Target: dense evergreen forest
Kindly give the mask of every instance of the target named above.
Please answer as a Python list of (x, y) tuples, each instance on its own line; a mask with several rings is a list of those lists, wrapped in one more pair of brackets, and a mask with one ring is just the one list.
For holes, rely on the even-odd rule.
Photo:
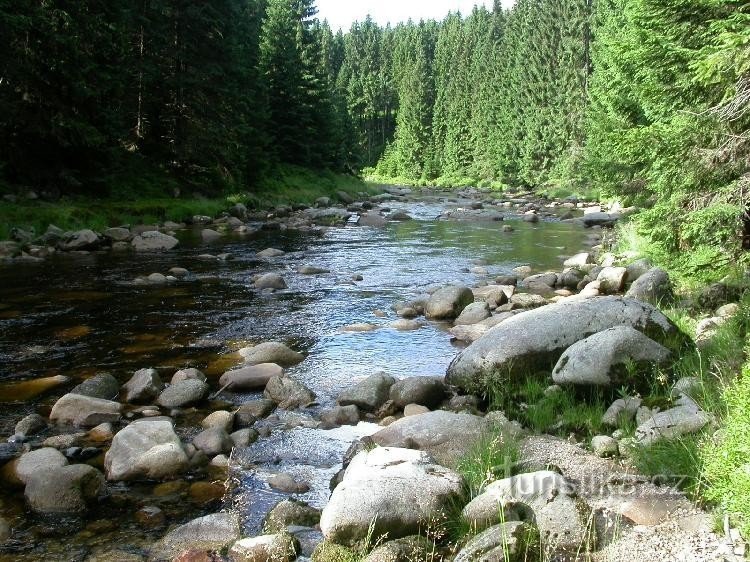
[(750, 113), (750, 3), (723, 0), (519, 0), (512, 10), (475, 8), (470, 15), (450, 14), (442, 22), (424, 21), (381, 27), (368, 18), (337, 34), (316, 17), (315, 0), (215, 0), (197, 3), (184, 0), (49, 0), (5, 0), (0, 3), (0, 34), (5, 40), (0, 56), (0, 180), (7, 186), (29, 186), (56, 194), (79, 193), (105, 195), (126, 187), (130, 178), (163, 174), (208, 193), (234, 186), (251, 189), (258, 178), (284, 164), (368, 175), (381, 181), (427, 184), (591, 190), (653, 208), (643, 219), (665, 250), (690, 249), (694, 268), (737, 248), (748, 177)]

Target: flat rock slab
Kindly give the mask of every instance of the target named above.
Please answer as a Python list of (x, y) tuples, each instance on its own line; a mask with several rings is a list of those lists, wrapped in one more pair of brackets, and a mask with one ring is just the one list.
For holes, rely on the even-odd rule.
[(583, 300), (568, 300), (519, 314), (503, 322), (490, 330), (456, 357), (449, 366), (446, 378), (448, 383), (468, 392), (485, 392), (491, 379), (506, 380), (527, 376), (528, 373), (551, 368), (566, 349), (575, 343), (601, 331), (617, 326), (629, 326), (645, 334), (658, 342), (678, 332), (673, 323), (661, 312), (649, 304), (619, 297), (597, 297)]

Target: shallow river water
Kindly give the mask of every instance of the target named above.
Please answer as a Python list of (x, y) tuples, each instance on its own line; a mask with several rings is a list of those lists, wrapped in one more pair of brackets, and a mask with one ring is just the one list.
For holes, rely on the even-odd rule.
[[(418, 331), (400, 332), (386, 326), (395, 319), (391, 305), (422, 293), (431, 286), (458, 283), (473, 285), (527, 263), (537, 270), (560, 267), (562, 258), (581, 250), (588, 234), (578, 224), (549, 220), (531, 224), (509, 217), (515, 232), (502, 232), (503, 222), (436, 220), (447, 205), (436, 198), (388, 205), (409, 212), (416, 220), (391, 224), (381, 229), (352, 226), (328, 229), (318, 234), (295, 231), (263, 231), (244, 237), (233, 235), (211, 245), (201, 243), (197, 230), (180, 232), (181, 245), (174, 252), (152, 255), (98, 253), (54, 257), (38, 265), (0, 265), (0, 435), (10, 436), (16, 420), (34, 411), (44, 414), (65, 389), (96, 373), (109, 372), (125, 382), (137, 368), (156, 367), (167, 381), (175, 370), (191, 365), (216, 378), (235, 363), (234, 349), (257, 342), (279, 340), (308, 355), (303, 363), (287, 372), (317, 393), (321, 409), (332, 404), (340, 390), (379, 370), (399, 378), (442, 374), (459, 349), (452, 344), (447, 324), (427, 323)], [(275, 433), (235, 456), (239, 474), (238, 505), (245, 506), (247, 531), (255, 531), (266, 508), (281, 497), (265, 486), (264, 474), (284, 470), (305, 478), (313, 487), (303, 498), (320, 506), (327, 500), (328, 480), (340, 466), (341, 454), (352, 440), (375, 429), (363, 423), (359, 427), (326, 431), (302, 428)], [(27, 516), (17, 493), (5, 491), (0, 496), (0, 512), (18, 523), (13, 550), (0, 551), (0, 560), (84, 560), (103, 543), (131, 543), (135, 553), (142, 542), (132, 537), (132, 513), (118, 513), (138, 504), (154, 503), (152, 485), (113, 491), (113, 499), (91, 516), (82, 531), (79, 523), (46, 522)], [(133, 278), (179, 266), (191, 271), (189, 279), (164, 287), (133, 286)], [(270, 271), (283, 273), (289, 289), (272, 294), (260, 294), (252, 288), (251, 276)], [(178, 500), (167, 506), (167, 516), (179, 523), (207, 509), (205, 505), (187, 507)], [(45, 394), (30, 381), (58, 375), (71, 376), (72, 383)], [(341, 333), (341, 327), (362, 321), (383, 326), (368, 333)], [(330, 269), (329, 275), (305, 276), (295, 271), (302, 264)], [(282, 258), (258, 259), (255, 253), (269, 246), (286, 251)], [(199, 254), (231, 253), (230, 261), (200, 260)], [(468, 272), (479, 260), (488, 265), (489, 277)], [(236, 402), (258, 397), (246, 395), (230, 397)], [(374, 310), (386, 311), (387, 318), (375, 317)], [(218, 390), (217, 379), (212, 378), (212, 391)], [(118, 494), (131, 496), (118, 503)]]

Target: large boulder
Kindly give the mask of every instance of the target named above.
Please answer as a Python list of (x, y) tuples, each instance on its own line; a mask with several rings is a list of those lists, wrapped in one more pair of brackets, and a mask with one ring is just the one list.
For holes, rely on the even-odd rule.
[(84, 381), (72, 389), (71, 393), (90, 397), (108, 400), (112, 400), (116, 398), (120, 390), (120, 385), (116, 378), (109, 374), (99, 374)]
[(558, 303), (522, 313), (506, 320), (492, 329), (457, 356), (449, 366), (446, 378), (448, 383), (467, 391), (485, 392), (490, 381), (494, 380), (501, 382), (510, 378), (526, 377), (531, 372), (551, 368), (566, 349), (575, 343), (601, 331), (618, 326), (631, 326), (657, 341), (664, 341), (666, 337), (678, 334), (678, 330), (666, 316), (649, 304), (619, 297), (595, 297), (588, 299), (567, 299)]
[(230, 453), (234, 447), (234, 443), (225, 429), (217, 427), (206, 429), (193, 437), (193, 444), (196, 448), (204, 453), (211, 458), (221, 454)]
[(474, 301), (474, 296), (472, 291), (468, 287), (460, 286), (447, 286), (438, 290), (430, 296), (425, 309), (425, 313), (428, 318), (436, 320), (456, 319), (466, 307)]
[(91, 230), (87, 229), (74, 232), (65, 237), (63, 241), (59, 242), (58, 247), (64, 251), (74, 251), (89, 250), (97, 248), (100, 244), (100, 240), (97, 234)]
[(61, 425), (68, 425), (81, 428), (92, 428), (103, 423), (113, 423), (119, 421), (121, 417), (123, 406), (117, 402), (70, 393), (63, 396), (54, 405), (50, 414), (50, 420)]
[(206, 397), (209, 391), (209, 387), (206, 382), (196, 379), (187, 379), (171, 385), (161, 392), (156, 403), (165, 408), (180, 408), (200, 401)]
[(291, 378), (283, 376), (274, 376), (269, 380), (264, 392), (265, 397), (278, 403), (280, 408), (285, 409), (293, 409), (305, 406), (315, 401), (316, 395), (312, 391), (299, 382)]
[(390, 398), (398, 407), (403, 408), (410, 404), (417, 404), (431, 408), (438, 406), (445, 398), (446, 388), (443, 377), (413, 377), (397, 381), (390, 389)]
[(670, 301), (673, 297), (673, 290), (671, 280), (667, 272), (659, 268), (653, 268), (640, 275), (632, 284), (630, 288), (626, 293), (626, 297), (653, 304), (657, 304)]
[[(637, 379), (637, 369), (663, 363), (671, 357), (670, 350), (649, 338), (637, 330), (628, 326), (618, 326), (595, 334), (574, 344), (563, 353), (552, 372), (553, 381), (558, 384), (607, 386), (624, 383), (635, 383), (638, 387), (650, 382)], [(630, 372), (629, 368), (635, 368), (636, 371)]]
[(122, 397), (125, 402), (132, 403), (143, 403), (153, 401), (163, 389), (164, 385), (158, 373), (155, 369), (140, 369), (131, 378), (122, 388)]
[(474, 302), (465, 307), (454, 323), (456, 326), (461, 325), (473, 325), (483, 321), (491, 316), (490, 308), (488, 302)]
[(347, 469), (342, 481), (335, 489), (321, 516), (320, 527), (326, 539), (334, 543), (350, 545), (370, 536), (376, 541), (385, 535), (391, 540), (419, 533), (430, 524), (441, 519), (450, 505), (460, 497), (463, 479), (457, 474), (437, 464), (424, 452), (398, 448), (376, 448), (358, 453)]
[(588, 521), (590, 511), (583, 501), (577, 497), (574, 485), (558, 473), (550, 471), (541, 471), (532, 473), (523, 474), (491, 483), (485, 489), (483, 493), (473, 499), (463, 510), (464, 518), (478, 529), (483, 529), (503, 521), (530, 520), (536, 524), (544, 543), (557, 550), (575, 549), (585, 544), (590, 532)]
[(265, 518), (263, 526), (264, 531), (270, 533), (281, 532), (285, 530), (290, 526), (315, 527), (319, 523), (321, 514), (320, 510), (296, 499), (285, 499), (274, 506)]
[(188, 550), (205, 551), (222, 551), (235, 543), (241, 538), (241, 529), (238, 515), (231, 513), (217, 513), (195, 519), (170, 531), (163, 539), (154, 545), (151, 551), (151, 558), (155, 560), (172, 560), (181, 553)]
[(90, 503), (96, 500), (106, 492), (106, 485), (104, 477), (98, 470), (91, 466), (83, 464), (53, 467), (46, 467), (34, 473), (27, 481), (24, 494), (29, 507), (34, 511), (38, 513), (51, 515), (72, 514), (84, 512)]
[(25, 486), (29, 480), (39, 472), (44, 470), (63, 467), (68, 465), (68, 461), (62, 453), (56, 449), (48, 447), (27, 452), (11, 463), (4, 470), (4, 476), (13, 486)]
[(256, 279), (254, 284), (255, 288), (260, 290), (267, 289), (272, 289), (277, 290), (286, 289), (287, 285), (284, 279), (280, 274), (274, 273), (267, 273)]
[(491, 424), (483, 418), (469, 414), (439, 410), (403, 418), (374, 434), (372, 438), (375, 443), (384, 447), (397, 447), (421, 450), (426, 452), (439, 463), (452, 467), (462, 458), (469, 454), (492, 429)]
[(597, 277), (597, 281), (599, 281), (599, 289), (602, 294), (612, 294), (621, 292), (625, 285), (627, 277), (627, 269), (623, 267), (604, 267)]
[(395, 384), (396, 380), (392, 377), (384, 373), (377, 373), (366, 378), (340, 394), (337, 400), (341, 406), (348, 406), (352, 405), (356, 406), (361, 410), (372, 412), (381, 407), (389, 398), (390, 388)]
[(253, 391), (264, 390), (271, 378), (283, 376), (283, 370), (279, 365), (272, 363), (265, 363), (242, 368), (226, 372), (220, 378), (219, 382), (222, 388), (227, 387), (231, 392)]
[(148, 421), (144, 420), (131, 424), (116, 434), (110, 449), (105, 456), (105, 467), (108, 481), (157, 480), (173, 477), (185, 471), (188, 467), (188, 459), (181, 442), (170, 421)]
[(291, 349), (283, 343), (279, 342), (265, 342), (252, 347), (243, 348), (239, 352), (247, 365), (254, 365), (266, 363), (274, 363), (283, 367), (290, 367), (298, 364), (305, 359), (303, 355)]
[(131, 243), (132, 247), (137, 251), (160, 251), (171, 250), (179, 244), (178, 240), (172, 236), (156, 231), (147, 231), (135, 236)]

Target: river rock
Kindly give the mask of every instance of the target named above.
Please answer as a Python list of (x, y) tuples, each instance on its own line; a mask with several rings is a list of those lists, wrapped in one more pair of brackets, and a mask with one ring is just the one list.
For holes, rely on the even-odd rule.
[(585, 227), (588, 228), (595, 226), (612, 227), (622, 216), (616, 213), (593, 212), (587, 214), (581, 219)]
[(510, 299), (510, 303), (516, 308), (528, 309), (541, 307), (548, 304), (547, 299), (541, 295), (530, 293), (515, 293)]
[(257, 257), (264, 258), (270, 258), (279, 257), (285, 255), (285, 252), (281, 250), (273, 248), (268, 248), (264, 250), (257, 253)]
[(267, 273), (257, 279), (254, 284), (255, 288), (260, 290), (267, 289), (274, 289), (279, 290), (287, 288), (287, 284), (281, 275), (274, 273)]
[(667, 272), (659, 268), (653, 268), (644, 273), (635, 280), (626, 294), (626, 298), (636, 299), (640, 301), (647, 302), (655, 305), (670, 301), (674, 296), (671, 280)]
[(292, 475), (285, 473), (279, 473), (270, 477), (268, 483), (272, 489), (285, 493), (296, 494), (300, 494), (308, 492), (310, 490), (310, 486), (303, 482), (296, 480)]
[(321, 420), (326, 426), (335, 427), (345, 425), (357, 425), (360, 420), (360, 415), (358, 407), (355, 405), (351, 405), (347, 406), (336, 406), (335, 408), (325, 411), (321, 415)]
[(374, 434), (372, 438), (375, 443), (383, 447), (402, 447), (424, 451), (441, 464), (452, 466), (460, 459), (469, 454), (486, 433), (492, 429), (491, 424), (481, 417), (463, 413), (456, 413), (439, 410), (419, 415), (403, 418)]
[(284, 376), (273, 376), (265, 387), (264, 396), (278, 403), (280, 408), (285, 409), (294, 409), (305, 406), (315, 401), (316, 396), (311, 390), (299, 382), (291, 378)]
[[(552, 372), (553, 381), (558, 384), (609, 386), (630, 380), (635, 374), (627, 371), (629, 365), (646, 367), (650, 365), (663, 363), (671, 357), (671, 351), (649, 338), (637, 330), (628, 326), (618, 326), (598, 333), (575, 343), (563, 353)], [(648, 381), (635, 381), (643, 383)]]
[(160, 251), (171, 250), (179, 244), (178, 240), (172, 236), (154, 230), (144, 232), (138, 235), (132, 240), (131, 244), (136, 251)]
[(442, 377), (413, 377), (401, 380), (392, 385), (390, 389), (389, 397), (398, 407), (403, 409), (407, 404), (417, 404), (425, 406), (429, 408), (433, 408), (439, 405), (445, 397), (446, 389), (445, 384)]
[(233, 432), (229, 436), (235, 447), (247, 447), (258, 440), (259, 436), (259, 432), (251, 428), (244, 428)]
[(259, 399), (250, 401), (242, 404), (235, 412), (235, 426), (240, 428), (252, 426), (258, 419), (262, 419), (268, 417), (277, 407), (277, 403), (272, 400), (266, 399)]
[(27, 437), (35, 435), (47, 429), (47, 420), (39, 414), (30, 414), (18, 422), (15, 426), (15, 435), (20, 436)]
[(118, 396), (120, 389), (120, 385), (116, 378), (108, 374), (99, 374), (82, 382), (71, 390), (71, 394), (75, 394), (80, 395), (108, 400), (113, 400)]
[(264, 531), (270, 533), (281, 532), (285, 530), (290, 526), (314, 527), (320, 522), (321, 510), (311, 506), (304, 502), (294, 499), (287, 499), (278, 503), (267, 515), (263, 527)]
[(0, 517), (0, 544), (7, 542), (11, 538), (12, 534), (12, 530), (8, 522), (4, 517)]
[(573, 290), (577, 289), (578, 285), (583, 281), (585, 274), (580, 270), (571, 268), (567, 268), (559, 275), (558, 282), (559, 286)]
[(160, 393), (164, 389), (164, 385), (158, 373), (155, 369), (142, 369), (137, 371), (131, 378), (122, 388), (122, 398), (125, 402), (132, 403), (144, 403), (153, 401)]
[(627, 276), (627, 270), (623, 267), (604, 267), (595, 280), (599, 281), (599, 291), (604, 294), (613, 294), (621, 292), (624, 288)]
[(474, 297), (472, 291), (468, 287), (458, 286), (447, 286), (438, 290), (431, 295), (428, 301), (425, 309), (425, 313), (428, 318), (436, 320), (453, 319), (457, 318), (466, 307), (474, 301)]
[(116, 434), (110, 449), (105, 456), (105, 468), (108, 481), (156, 480), (173, 477), (182, 473), (188, 468), (188, 458), (178, 437), (175, 433), (172, 423), (168, 421), (151, 421), (144, 420), (131, 424)]
[(358, 222), (358, 226), (375, 227), (385, 227), (388, 223), (388, 219), (378, 213), (370, 212), (371, 213), (366, 213), (361, 216)]
[(265, 342), (252, 347), (243, 348), (239, 352), (245, 361), (247, 365), (254, 365), (266, 363), (274, 363), (283, 367), (290, 367), (298, 364), (304, 360), (304, 355), (294, 351), (283, 343), (279, 342)]
[(323, 274), (330, 273), (329, 269), (313, 266), (307, 265), (303, 265), (298, 268), (298, 273), (302, 275), (318, 275)]
[(211, 458), (221, 454), (228, 454), (233, 450), (234, 443), (225, 429), (217, 427), (204, 430), (193, 438), (193, 445), (207, 456)]
[(195, 379), (188, 379), (169, 386), (161, 392), (157, 400), (157, 404), (163, 407), (172, 409), (179, 408), (201, 401), (206, 397), (209, 391), (209, 386), (205, 382)]
[(649, 446), (664, 440), (672, 440), (688, 434), (697, 433), (713, 421), (712, 415), (690, 406), (682, 406), (653, 414), (635, 430), (635, 438), (638, 443), (645, 446)]
[(632, 421), (635, 417), (638, 410), (642, 404), (641, 398), (627, 397), (614, 401), (602, 417), (602, 423), (611, 427), (619, 427)]
[(65, 237), (65, 239), (58, 243), (58, 247), (64, 251), (79, 251), (96, 249), (100, 245), (100, 240), (97, 234), (91, 230), (87, 229), (74, 232)]
[(106, 485), (104, 477), (98, 470), (91, 466), (83, 464), (64, 466), (46, 467), (36, 472), (28, 478), (24, 494), (29, 507), (37, 513), (52, 515), (71, 514), (80, 513), (86, 511), (88, 504), (96, 500), (106, 492)]
[(5, 473), (13, 485), (26, 485), (31, 478), (39, 472), (48, 469), (59, 468), (68, 465), (68, 461), (61, 452), (53, 448), (46, 447), (32, 451), (23, 454), (9, 466), (9, 470)]
[(299, 541), (289, 534), (285, 533), (266, 535), (243, 539), (235, 543), (229, 550), (230, 559), (234, 562), (291, 562), (297, 559), (300, 548)]
[(214, 242), (220, 239), (223, 236), (218, 232), (211, 229), (203, 229), (201, 232), (201, 237), (204, 242)]
[(592, 334), (617, 326), (631, 326), (658, 341), (677, 333), (677, 329), (668, 318), (651, 305), (634, 300), (617, 297), (596, 297), (583, 300), (568, 300), (516, 315), (493, 328), (456, 357), (449, 366), (445, 382), (466, 391), (485, 392), (488, 379), (501, 375), (509, 378), (526, 377), (527, 373), (550, 368), (570, 346)]
[(130, 240), (132, 236), (131, 232), (128, 228), (120, 227), (107, 228), (103, 233), (103, 236), (113, 242), (125, 242)]
[(428, 524), (442, 517), (451, 504), (461, 495), (462, 480), (459, 475), (443, 467), (436, 465), (426, 453), (407, 449), (378, 447), (370, 451), (363, 451), (357, 454), (347, 469), (342, 481), (335, 489), (321, 516), (320, 527), (326, 539), (339, 544), (352, 544), (368, 537), (368, 531), (376, 541), (385, 534), (391, 540), (415, 534), (426, 528)]
[(473, 294), (476, 301), (483, 301), (487, 303), (491, 309), (504, 304), (508, 302), (508, 300), (515, 292), (515, 286), (508, 284), (497, 284), (493, 285), (489, 285), (472, 289)]
[(654, 267), (648, 259), (640, 259), (630, 263), (626, 266), (627, 272), (626, 283), (631, 284)]
[(528, 276), (524, 279), (522, 285), (528, 287), (530, 287), (536, 284), (541, 284), (546, 286), (550, 288), (555, 286), (557, 282), (558, 278), (557, 274), (553, 272), (547, 272)]
[(194, 368), (189, 368), (180, 370), (174, 373), (171, 380), (171, 384), (174, 385), (180, 382), (187, 380), (198, 380), (204, 382), (207, 380), (206, 375), (198, 369)]
[(283, 376), (283, 369), (278, 365), (271, 363), (266, 363), (229, 371), (223, 374), (219, 381), (222, 388), (230, 385), (229, 390), (233, 392), (254, 391), (265, 389), (270, 380), (274, 377), (279, 377)]
[(558, 473), (550, 471), (542, 471), (523, 474), (491, 483), (485, 489), (483, 493), (473, 499), (463, 510), (463, 518), (480, 529), (499, 523), (501, 510), (505, 515), (504, 522), (522, 519), (530, 519), (534, 521), (545, 543), (556, 549), (562, 550), (579, 548), (587, 539), (589, 530), (587, 507), (576, 495), (574, 485)]
[(152, 559), (161, 560), (171, 560), (179, 554), (187, 550), (208, 551), (222, 551), (235, 543), (241, 538), (241, 532), (239, 516), (233, 513), (217, 513), (198, 518), (176, 528), (170, 532), (152, 548), (151, 555)]
[(564, 268), (584, 268), (594, 263), (593, 256), (588, 252), (582, 252), (571, 257), (565, 260), (563, 264)]
[(464, 309), (455, 321), (455, 325), (471, 325), (476, 324), (490, 317), (491, 315), (489, 304), (486, 302), (475, 302), (464, 308)]
[(123, 407), (120, 403), (71, 393), (63, 396), (54, 405), (50, 414), (50, 420), (58, 424), (84, 428), (91, 428), (103, 423), (114, 423), (120, 420)]
[(393, 377), (384, 373), (376, 373), (359, 382), (352, 387), (344, 391), (338, 396), (337, 401), (341, 406), (356, 405), (359, 409), (370, 412), (373, 412), (379, 408), (388, 400), (390, 390), (396, 381)]
[(533, 525), (519, 521), (510, 521), (491, 527), (473, 537), (459, 552), (452, 562), (521, 562), (525, 560), (528, 553), (538, 550), (538, 546), (534, 545), (535, 531)]
[(227, 411), (221, 410), (212, 413), (201, 421), (201, 428), (208, 429), (220, 428), (227, 432), (231, 431), (234, 425), (234, 413)]

